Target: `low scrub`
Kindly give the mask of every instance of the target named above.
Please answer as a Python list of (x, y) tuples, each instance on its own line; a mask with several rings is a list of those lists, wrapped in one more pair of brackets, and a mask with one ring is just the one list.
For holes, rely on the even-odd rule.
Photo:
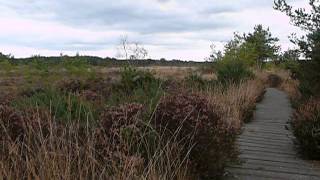
[(305, 103), (300, 106), (296, 111), (293, 116), (292, 125), (294, 132), (303, 154), (312, 159), (320, 159), (320, 100), (319, 98), (317, 99), (311, 99)]

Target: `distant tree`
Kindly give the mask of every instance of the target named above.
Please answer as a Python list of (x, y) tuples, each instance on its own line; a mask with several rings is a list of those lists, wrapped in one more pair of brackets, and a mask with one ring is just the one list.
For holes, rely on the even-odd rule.
[(253, 49), (255, 53), (257, 60), (256, 58), (256, 63), (259, 68), (261, 68), (264, 61), (268, 59), (274, 59), (277, 55), (281, 47), (276, 44), (279, 40), (278, 38), (272, 36), (272, 35), (269, 28), (265, 29), (264, 29), (262, 25), (258, 25), (254, 27), (254, 31), (253, 33), (245, 34), (244, 35), (245, 46), (249, 47), (251, 50)]
[(11, 53), (6, 55), (7, 54), (3, 54), (1, 51), (0, 53), (0, 60), (5, 60), (14, 59), (14, 57)]
[(145, 59), (148, 55), (148, 51), (139, 43), (137, 42), (135, 42), (130, 45), (130, 50), (132, 54), (131, 56), (133, 56), (135, 60), (141, 59)]
[(254, 27), (254, 31), (255, 32), (241, 35), (237, 33), (234, 33), (234, 38), (225, 45), (225, 54), (223, 59), (231, 59), (235, 60), (242, 61), (246, 64), (252, 66), (256, 65), (257, 67), (262, 68), (263, 63), (268, 59), (274, 59), (277, 55), (280, 48), (281, 47), (275, 44), (279, 41), (278, 38), (273, 37), (269, 29), (264, 29), (261, 24)]
[(6, 60), (7, 58), (7, 56), (0, 52), (0, 60)]
[(127, 36), (125, 36), (120, 39), (120, 42), (117, 48), (118, 50), (118, 54), (116, 55), (120, 58), (125, 58), (127, 61), (129, 57), (130, 60), (135, 60), (144, 59), (148, 56), (148, 52), (140, 43), (136, 42), (131, 42), (129, 41)]

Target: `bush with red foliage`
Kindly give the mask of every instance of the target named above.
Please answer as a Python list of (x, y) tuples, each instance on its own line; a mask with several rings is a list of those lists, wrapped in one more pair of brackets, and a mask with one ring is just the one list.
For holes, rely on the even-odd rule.
[(180, 93), (167, 96), (162, 98), (157, 108), (153, 119), (153, 123), (157, 130), (166, 134), (165, 138), (177, 138), (177, 141), (182, 141), (186, 143), (185, 152), (186, 154), (190, 150), (188, 145), (192, 144), (193, 147), (190, 153), (191, 164), (195, 172), (204, 178), (220, 177), (227, 162), (233, 158), (235, 154), (235, 146), (236, 130), (226, 125), (221, 118), (220, 114), (219, 107), (209, 103), (205, 96), (193, 94)]
[(303, 154), (312, 159), (320, 159), (320, 99), (318, 98), (312, 98), (305, 103), (300, 106), (295, 112), (293, 116), (292, 126), (294, 131), (294, 135), (295, 135), (300, 145)]
[(79, 94), (82, 97), (87, 100), (92, 101), (97, 101), (105, 99), (103, 98), (107, 98), (110, 96), (112, 87), (112, 82), (111, 84), (110, 79), (106, 79), (98, 78), (96, 79), (89, 79), (83, 82), (79, 80), (75, 79), (66, 80), (62, 82), (58, 85), (60, 90), (64, 92), (73, 93)]
[(116, 107), (109, 107), (104, 110), (100, 116), (100, 127), (97, 129), (96, 136), (97, 141), (96, 148), (97, 153), (102, 157), (104, 161), (114, 165), (115, 161), (119, 163), (116, 167), (122, 167), (121, 163), (125, 163), (128, 159), (140, 159), (136, 163), (129, 165), (134, 169), (142, 166), (143, 162), (143, 158), (138, 156), (137, 154), (132, 152), (132, 145), (135, 145), (135, 140), (139, 139), (138, 133), (142, 133), (139, 130), (139, 126), (140, 116), (144, 107), (140, 104), (133, 103), (131, 104), (126, 104)]
[(142, 111), (143, 107), (141, 104), (131, 103), (133, 104), (128, 104), (122, 105), (118, 107), (112, 107), (105, 109), (105, 111), (101, 113), (100, 119), (101, 121), (101, 127), (105, 130), (107, 134), (119, 134), (119, 130), (124, 127), (137, 124), (137, 120)]

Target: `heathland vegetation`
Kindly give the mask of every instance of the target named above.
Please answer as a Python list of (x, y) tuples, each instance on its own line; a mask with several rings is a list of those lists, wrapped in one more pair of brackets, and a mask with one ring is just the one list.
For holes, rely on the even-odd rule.
[[(269, 29), (259, 25), (254, 28), (253, 32), (241, 35), (237, 34), (227, 43), (223, 52), (215, 52), (210, 55), (211, 62), (201, 63), (177, 61), (136, 60), (147, 51), (139, 49), (133, 57), (125, 53), (125, 58), (130, 60), (103, 59), (98, 57), (76, 56), (43, 57), (39, 56), (23, 59), (17, 59), (9, 55), (0, 54), (0, 175), (6, 179), (166, 179), (209, 179), (222, 177), (227, 164), (237, 161), (238, 150), (235, 142), (243, 124), (250, 121), (254, 113), (256, 103), (262, 99), (266, 87), (276, 87), (282, 89), (288, 93), (296, 110), (291, 122), (295, 134), (302, 151), (307, 157), (315, 159), (320, 157), (320, 102), (319, 98), (320, 66), (320, 32), (319, 21), (320, 8), (315, 1), (309, 0), (313, 11), (309, 15), (303, 10), (296, 11), (283, 0), (275, 2), (275, 9), (286, 12), (295, 24), (308, 32), (306, 38), (293, 40), (301, 47), (296, 50), (289, 50), (281, 54), (277, 43), (278, 39), (272, 35)], [(308, 60), (299, 61), (301, 51)], [(122, 42), (123, 47), (127, 46), (125, 38)], [(137, 44), (133, 44), (137, 47), (142, 48)]]

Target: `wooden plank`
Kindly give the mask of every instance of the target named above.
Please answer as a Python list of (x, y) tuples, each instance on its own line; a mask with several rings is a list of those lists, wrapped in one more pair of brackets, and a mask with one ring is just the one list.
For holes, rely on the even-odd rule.
[(257, 154), (253, 154), (249, 153), (251, 154), (240, 154), (240, 159), (252, 159), (265, 161), (276, 162), (292, 164), (308, 165), (307, 163), (303, 161), (299, 161), (299, 158), (295, 158), (281, 157), (275, 157), (271, 155), (262, 155), (264, 156)]
[(247, 146), (243, 146), (239, 147), (239, 148), (241, 152), (246, 151), (264, 152), (271, 153), (281, 154), (290, 155), (295, 155), (295, 156), (298, 154), (293, 151), (282, 151), (284, 150), (280, 149), (281, 150), (277, 149), (262, 147), (248, 146)]
[(238, 175), (229, 174), (227, 173), (224, 178), (224, 180), (274, 180), (274, 178), (270, 178), (258, 176), (252, 175), (244, 175), (236, 174)]
[[(299, 164), (295, 164), (284, 162), (286, 163), (278, 162), (268, 161), (253, 159), (247, 158), (243, 158), (242, 161), (244, 163), (239, 163), (244, 165), (246, 163), (250, 164), (254, 164), (268, 166), (282, 167), (286, 167), (288, 168), (300, 170), (301, 169), (311, 170), (315, 169), (317, 171), (315, 172), (320, 172), (318, 169), (314, 168), (311, 167), (313, 166), (306, 166)], [(231, 164), (230, 166), (232, 166)]]
[(316, 176), (300, 175), (285, 173), (276, 172), (270, 171), (254, 170), (250, 169), (236, 168), (230, 168), (231, 171), (232, 169), (232, 173), (235, 173), (241, 175), (246, 175), (242, 177), (244, 177), (257, 176), (265, 178), (272, 178), (276, 180), (319, 180), (319, 177)]
[(252, 128), (248, 127), (246, 130), (246, 131), (253, 132), (258, 132), (271, 134), (278, 135), (290, 135), (291, 133), (284, 131), (286, 132), (282, 131), (268, 130), (267, 130), (260, 127), (258, 128)]
[(267, 137), (266, 137), (250, 136), (240, 136), (239, 139), (241, 140), (245, 140), (260, 141), (268, 142), (277, 143), (291, 143), (289, 139), (277, 139), (270, 137), (271, 138)]
[(293, 151), (296, 155), (297, 153), (297, 152), (290, 148), (285, 147), (287, 146), (278, 147), (280, 146), (275, 146), (265, 145), (253, 143), (241, 142), (237, 143), (241, 146), (238, 148), (241, 149), (240, 147), (244, 147), (244, 148), (248, 147), (268, 149), (276, 151), (287, 152), (293, 153)]
[(288, 148), (288, 146), (284, 146), (272, 145), (268, 145), (260, 144), (249, 142), (239, 142), (236, 144), (239, 144), (241, 146), (255, 147), (259, 147), (267, 149), (269, 149), (267, 148), (271, 149), (287, 152), (295, 152), (292, 148)]
[(286, 147), (293, 146), (293, 143), (291, 142), (282, 143), (276, 142), (264, 142), (255, 140), (245, 139), (238, 139), (239, 142), (245, 142), (258, 144), (265, 145), (275, 146)]
[(296, 155), (288, 154), (283, 154), (285, 153), (280, 154), (272, 152), (266, 152), (250, 150), (245, 150), (247, 151), (241, 151), (240, 158), (241, 156), (241, 155), (245, 155), (260, 156), (276, 158), (287, 159), (299, 159), (301, 158)]
[(229, 166), (233, 168), (248, 169), (254, 170), (269, 171), (283, 173), (293, 174), (300, 175), (312, 176), (316, 176), (320, 175), (316, 173), (312, 169), (298, 168), (294, 168), (285, 166), (271, 165), (262, 164), (250, 163), (246, 163), (242, 165), (237, 165)]
[(249, 137), (262, 138), (260, 139), (267, 138), (277, 140), (282, 140), (289, 141), (287, 140), (291, 141), (292, 139), (290, 137), (282, 135), (280, 136), (276, 136), (268, 134), (256, 133), (250, 133), (246, 132), (244, 133), (239, 137)]

